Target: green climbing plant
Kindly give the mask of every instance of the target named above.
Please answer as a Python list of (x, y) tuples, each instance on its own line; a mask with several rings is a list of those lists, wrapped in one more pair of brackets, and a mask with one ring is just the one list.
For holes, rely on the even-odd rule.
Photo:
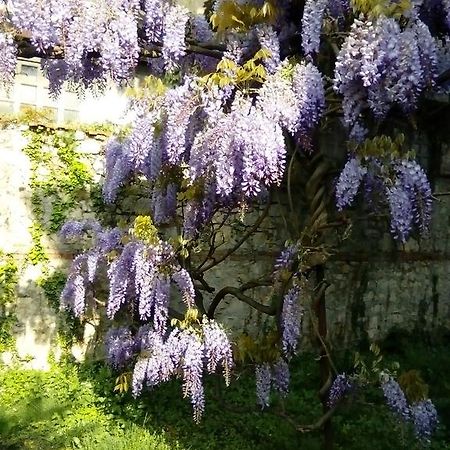
[(14, 339), (12, 333), (12, 328), (16, 322), (14, 311), (11, 307), (16, 297), (16, 288), (19, 277), (19, 268), (12, 254), (5, 253), (0, 250), (0, 352), (11, 349), (14, 344)]

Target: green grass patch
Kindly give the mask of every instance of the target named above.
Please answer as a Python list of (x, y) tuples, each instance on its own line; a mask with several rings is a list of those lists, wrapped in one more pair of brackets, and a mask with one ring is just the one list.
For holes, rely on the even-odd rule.
[[(204, 450), (269, 450), (320, 449), (322, 442), (321, 432), (299, 433), (288, 421), (273, 412), (282, 410), (298, 424), (311, 424), (321, 415), (321, 405), (316, 394), (319, 384), (317, 362), (312, 355), (305, 354), (295, 359), (292, 369), (291, 393), (282, 404), (279, 398), (273, 397), (273, 408), (262, 412), (255, 404), (255, 382), (252, 372), (244, 372), (226, 389), (220, 377), (208, 377), (206, 381), (206, 408), (204, 417), (198, 426), (193, 422), (190, 401), (181, 397), (181, 382), (175, 380), (159, 387), (135, 399), (128, 393), (120, 394), (114, 393), (115, 374), (100, 364), (77, 366), (69, 364), (55, 366), (48, 372), (0, 368), (0, 441), (2, 450), (65, 450), (69, 449), (100, 450)], [(385, 405), (379, 388), (373, 386), (362, 389), (357, 397), (346, 402), (332, 418), (336, 450), (386, 450), (417, 449), (425, 447), (415, 440), (410, 429), (398, 423)], [(450, 358), (446, 345), (416, 344), (412, 347), (399, 347), (401, 351), (390, 348), (386, 343), (385, 359), (399, 361), (403, 370), (418, 369), (430, 388), (430, 396), (437, 406), (441, 425), (431, 445), (426, 447), (432, 450), (450, 449), (450, 435), (445, 425), (449, 423), (449, 386), (444, 367), (450, 367)], [(346, 355), (336, 361), (340, 370), (349, 372), (352, 368), (351, 357)]]

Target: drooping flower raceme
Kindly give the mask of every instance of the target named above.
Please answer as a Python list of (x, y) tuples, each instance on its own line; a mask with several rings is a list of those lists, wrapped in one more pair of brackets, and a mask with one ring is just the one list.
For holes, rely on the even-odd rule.
[(409, 405), (404, 393), (398, 383), (393, 378), (389, 377), (382, 383), (382, 389), (387, 403), (390, 408), (395, 414), (399, 418), (405, 422), (412, 422), (415, 434), (417, 438), (425, 442), (429, 442), (431, 436), (436, 429), (438, 422), (437, 412), (435, 407), (430, 399), (421, 400)]
[(409, 420), (410, 416), (410, 411), (408, 403), (404, 393), (400, 386), (392, 377), (388, 377), (381, 385), (385, 398), (386, 402), (389, 407), (397, 416), (403, 420)]
[(107, 361), (109, 365), (116, 369), (123, 369), (133, 356), (136, 348), (135, 341), (129, 328), (125, 327), (120, 328), (113, 328), (109, 329), (105, 337), (105, 345)]
[(283, 304), (281, 316), (281, 333), (282, 331), (281, 343), (283, 352), (286, 357), (292, 357), (296, 352), (301, 331), (301, 319), (303, 312), (299, 302), (300, 288), (297, 286), (293, 286), (283, 298)]
[(354, 157), (349, 159), (343, 169), (336, 185), (336, 203), (338, 210), (342, 210), (345, 207), (351, 205), (356, 195), (364, 177), (368, 170), (362, 166), (358, 158)]
[(274, 389), (283, 397), (287, 395), (289, 391), (290, 375), (289, 367), (287, 362), (284, 359), (280, 358), (272, 365), (272, 384)]
[(355, 385), (345, 373), (337, 375), (332, 384), (328, 394), (328, 399), (327, 403), (328, 407), (332, 408), (338, 404), (338, 402), (351, 392), (354, 389)]
[(223, 198), (231, 197), (251, 199), (260, 193), (263, 187), (280, 183), (284, 171), (286, 150), (281, 127), (272, 121), (260, 110), (244, 98), (235, 100), (232, 112), (218, 115), (217, 121), (204, 129), (196, 135), (190, 153), (189, 168), (186, 172), (187, 178), (194, 182), (199, 178), (205, 176), (215, 184), (217, 194)]
[(223, 372), (226, 384), (228, 385), (230, 380), (230, 372), (233, 366), (232, 351), (229, 340), (224, 330), (219, 325), (217, 322), (204, 319), (203, 323), (204, 345), (204, 349), (207, 368), (209, 373), (214, 373), (220, 364), (223, 368)]
[(255, 377), (256, 379), (256, 386), (257, 400), (259, 405), (263, 408), (268, 407), (270, 403), (271, 376), (271, 368), (268, 362), (256, 365)]
[(269, 52), (268, 56), (263, 62), (266, 69), (269, 74), (272, 74), (276, 72), (281, 62), (280, 57), (280, 45), (278, 37), (276, 33), (271, 26), (267, 25), (261, 25), (256, 28), (256, 34), (262, 50), (263, 49)]
[(12, 84), (14, 79), (17, 57), (17, 47), (12, 36), (8, 33), (0, 32), (0, 83), (8, 89)]
[(270, 395), (272, 387), (280, 396), (284, 397), (289, 393), (290, 373), (288, 363), (282, 358), (278, 358), (276, 361), (271, 363), (267, 362), (260, 363), (255, 366), (256, 389), (257, 403), (261, 406), (262, 410), (270, 405)]
[(402, 30), (396, 20), (381, 16), (373, 21), (355, 20), (336, 60), (334, 85), (337, 92), (343, 95), (344, 120), (350, 131), (360, 120), (363, 113), (368, 107), (376, 118), (384, 118), (392, 105), (396, 102), (407, 114), (415, 109), (419, 95), (426, 87), (432, 85), (436, 74), (437, 56), (436, 43), (426, 26), (417, 17), (409, 22), (407, 27)]
[(100, 225), (97, 221), (89, 220), (84, 221), (70, 221), (63, 225), (60, 234), (64, 239), (69, 240), (79, 239), (88, 233), (92, 235), (92, 244), (91, 248), (77, 255), (73, 260), (65, 286), (61, 294), (61, 307), (70, 311), (77, 317), (82, 316), (86, 308), (86, 297), (95, 278), (99, 264), (105, 261), (107, 254), (113, 250), (117, 250), (121, 248), (121, 233), (119, 229), (102, 229)]
[(177, 4), (169, 6), (165, 19), (164, 26), (163, 45), (162, 54), (165, 64), (166, 70), (173, 71), (177, 66), (180, 60), (186, 53), (186, 47), (185, 38), (186, 28), (189, 18), (189, 13), (186, 8)]
[(431, 218), (432, 198), (432, 193), (430, 183), (422, 167), (415, 160), (400, 160), (395, 166), (398, 182), (403, 188), (408, 195), (411, 205), (412, 203), (413, 220), (418, 227), (420, 232), (424, 234), (428, 231), (429, 223)]
[(292, 134), (300, 138), (303, 142), (307, 142), (313, 130), (318, 124), (323, 114), (325, 103), (325, 94), (322, 77), (317, 67), (311, 63), (303, 64), (296, 64), (291, 67), (283, 63), (273, 75), (269, 76), (259, 91), (257, 105), (269, 118), (278, 123)]
[(410, 409), (411, 413), (411, 419), (413, 423), (415, 433), (418, 438), (427, 442), (429, 442), (431, 436), (435, 430), (438, 424), (438, 420), (436, 408), (430, 399), (426, 399), (418, 402), (412, 405)]
[(299, 249), (297, 244), (291, 244), (285, 248), (277, 258), (274, 265), (274, 274), (283, 270), (287, 270), (290, 271), (297, 257)]
[(205, 319), (201, 326), (201, 333), (189, 328), (182, 329), (174, 328), (167, 337), (150, 328), (143, 329), (139, 336), (141, 352), (134, 369), (132, 383), (133, 395), (138, 396), (145, 387), (153, 387), (174, 377), (180, 376), (183, 380), (183, 395), (190, 398), (193, 408), (194, 420), (198, 422), (203, 414), (205, 402), (203, 383), (203, 374), (206, 370), (210, 373), (214, 372), (219, 364), (223, 366), (225, 381), (229, 382), (229, 371), (232, 367), (231, 345), (226, 335), (216, 322)]
[(318, 53), (320, 45), (320, 37), (324, 13), (328, 3), (328, 0), (306, 0), (302, 20), (302, 31), (301, 35), (302, 39), (302, 49), (306, 55), (313, 55)]

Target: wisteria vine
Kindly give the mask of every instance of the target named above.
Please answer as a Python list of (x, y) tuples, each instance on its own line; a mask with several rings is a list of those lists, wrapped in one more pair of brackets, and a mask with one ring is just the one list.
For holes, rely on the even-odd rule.
[[(60, 232), (65, 239), (90, 242), (74, 259), (61, 298), (61, 306), (82, 319), (102, 303), (96, 288), (100, 278), (106, 277), (110, 288), (105, 302), (107, 318), (115, 323), (106, 336), (106, 359), (117, 372), (132, 366), (132, 389), (134, 396), (176, 376), (183, 379), (183, 394), (190, 399), (197, 422), (205, 410), (203, 374), (221, 370), (228, 385), (234, 363), (231, 341), (223, 327), (212, 318), (200, 317), (203, 295), (213, 291), (203, 277), (203, 268), (219, 264), (210, 254), (195, 270), (191, 258), (205, 230), (211, 231), (213, 246), (217, 235), (211, 223), (216, 214), (227, 217), (271, 201), (270, 192), (291, 182), (291, 169), (313, 159), (322, 144), (317, 132), (338, 114), (349, 142), (348, 158), (334, 184), (337, 213), (356, 204), (359, 191), (365, 191), (364, 207), (382, 209), (390, 218), (390, 232), (402, 244), (415, 232), (426, 236), (432, 215), (432, 190), (426, 173), (411, 150), (365, 151), (380, 129), (399, 114), (411, 118), (425, 95), (448, 92), (449, 84), (443, 75), (450, 69), (450, 2), (438, 0), (433, 8), (426, 2), (366, 2), (339, 0), (305, 0), (302, 17), (292, 13), (293, 3), (288, 0), (274, 2), (215, 0), (202, 17), (169, 0), (57, 0), (46, 2), (7, 0), (0, 19), (0, 83), (7, 88), (13, 86), (17, 57), (26, 53), (44, 57), (42, 65), (52, 95), (59, 95), (67, 82), (82, 88), (101, 87), (112, 81), (123, 86), (132, 81), (139, 65), (163, 78), (154, 93), (131, 101), (134, 118), (130, 128), (106, 143), (103, 200), (110, 205), (121, 199), (121, 190), (131, 182), (144, 188), (150, 217), (138, 219), (129, 231), (103, 227), (94, 221), (67, 223)], [(244, 291), (232, 291), (241, 300), (273, 314), (276, 339), (273, 353), (252, 359), (256, 374), (257, 400), (262, 408), (269, 406), (272, 389), (285, 396), (289, 388), (289, 362), (298, 351), (302, 333), (302, 319), (308, 271), (300, 260), (303, 241), (287, 246), (276, 261), (271, 280), (278, 290), (270, 307), (249, 299)], [(415, 424), (417, 436), (428, 439), (437, 422), (434, 406), (426, 400), (409, 406), (391, 379), (382, 386), (390, 407)], [(335, 378), (327, 404), (332, 409), (353, 387), (346, 375)], [(169, 242), (164, 230), (176, 229), (177, 237)], [(324, 193), (319, 188), (311, 198), (312, 204)], [(174, 304), (182, 310), (172, 322)]]

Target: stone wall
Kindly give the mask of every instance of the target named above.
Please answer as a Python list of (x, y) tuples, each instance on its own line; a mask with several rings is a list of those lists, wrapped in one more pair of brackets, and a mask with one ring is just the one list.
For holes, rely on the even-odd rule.
[[(412, 239), (404, 246), (397, 245), (389, 234), (386, 222), (376, 226), (368, 222), (360, 224), (339, 252), (334, 254), (326, 265), (325, 276), (330, 285), (326, 293), (330, 340), (335, 346), (348, 345), (361, 339), (376, 340), (383, 338), (394, 329), (409, 331), (438, 332), (450, 329), (450, 196), (441, 195), (435, 203), (432, 231), (429, 240), (419, 241)], [(23, 149), (27, 142), (22, 129), (16, 127), (0, 131), (0, 188), (3, 196), (0, 205), (0, 250), (15, 255), (22, 267), (15, 308), (17, 323), (13, 331), (16, 338), (18, 358), (34, 367), (46, 369), (49, 351), (56, 349), (58, 320), (37, 282), (43, 273), (66, 268), (73, 254), (71, 249), (61, 245), (56, 235), (44, 236), (44, 244), (50, 260), (46, 265), (25, 263), (26, 256), (33, 244), (29, 229), (33, 222), (30, 182), (31, 164)], [(235, 252), (229, 260), (218, 265), (207, 274), (206, 281), (218, 290), (224, 286), (237, 286), (241, 283), (268, 273), (279, 250), (288, 236), (282, 205), (273, 204), (269, 215), (258, 232)], [(232, 328), (237, 329), (263, 319), (249, 307), (228, 295), (218, 309), (221, 318)], [(102, 153), (103, 137), (77, 133), (78, 150), (95, 174), (95, 180), (100, 181), (103, 168)], [(434, 179), (434, 192), (446, 193), (450, 192), (450, 148), (444, 145)], [(236, 226), (223, 229), (224, 251), (234, 245), (257, 218), (260, 211), (248, 213)], [(148, 213), (148, 202), (139, 195), (130, 196), (116, 213), (128, 215), (127, 208), (136, 210), (142, 214)], [(72, 218), (93, 217), (92, 206), (88, 199), (79, 203), (71, 213)], [(270, 290), (265, 287), (247, 291), (249, 295), (262, 303), (266, 300)], [(72, 350), (75, 356), (81, 359), (86, 347), (79, 345)], [(85, 331), (85, 339), (93, 335), (95, 330), (88, 326)], [(207, 307), (212, 295), (205, 295), (205, 303)], [(11, 352), (3, 355), (4, 360), (10, 358)], [(306, 333), (310, 328), (306, 317)]]

